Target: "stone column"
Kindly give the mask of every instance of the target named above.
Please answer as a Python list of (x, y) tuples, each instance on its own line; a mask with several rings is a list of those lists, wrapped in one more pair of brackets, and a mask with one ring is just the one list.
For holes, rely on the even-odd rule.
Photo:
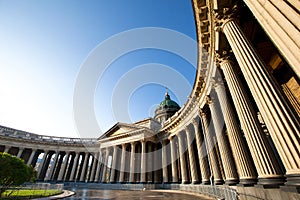
[(198, 175), (197, 171), (197, 167), (196, 165), (194, 152), (193, 145), (194, 136), (192, 135), (191, 130), (187, 127), (186, 126), (185, 130), (187, 138), (187, 143), (189, 158), (189, 162), (191, 173), (192, 183), (199, 183)]
[(203, 125), (203, 129), (206, 140), (208, 157), (209, 158), (209, 162), (211, 169), (211, 177), (210, 177), (213, 182), (210, 183), (218, 185), (223, 183), (223, 181), (217, 156), (215, 149), (215, 145), (213, 141), (213, 135), (212, 126), (209, 122), (207, 118), (206, 113), (202, 111), (200, 111), (202, 118)]
[(101, 182), (103, 183), (107, 181), (106, 178), (108, 166), (109, 150), (109, 148), (107, 147), (104, 153), (104, 158), (103, 167), (102, 176), (102, 180)]
[(296, 177), (300, 180), (300, 139), (299, 141), (300, 133), (300, 128), (299, 119), (292, 112), (286, 102), (277, 85), (267, 70), (267, 68), (255, 51), (253, 47), (233, 18), (224, 21), (222, 28), (239, 64), (241, 70), (249, 87), (255, 101), (264, 120), (284, 165), (287, 171), (286, 173), (288, 182), (289, 185), (289, 176), (291, 180), (290, 184), (293, 185)]
[(221, 110), (217, 108), (216, 101), (218, 100), (213, 96), (217, 95), (211, 92), (211, 98), (209, 101), (209, 105), (211, 112), (212, 119), (214, 126), (215, 134), (217, 139), (220, 152), (220, 154), (223, 166), (225, 175), (225, 183), (229, 185), (237, 184), (238, 180), (238, 176), (236, 172), (235, 164), (232, 155), (231, 150), (223, 131), (224, 121)]
[(48, 174), (45, 180), (46, 181), (50, 181), (52, 177), (53, 173), (54, 172), (57, 161), (59, 154), (59, 152), (55, 152), (55, 156), (51, 166)]
[(59, 173), (58, 180), (58, 181), (62, 181), (64, 180), (64, 176), (68, 163), (70, 152), (67, 152), (65, 156), (65, 158), (62, 166)]
[(101, 165), (102, 152), (100, 150), (98, 153), (98, 157), (96, 161), (97, 163), (97, 168), (95, 176), (94, 182), (99, 182), (100, 175)]
[(5, 146), (5, 148), (4, 152), (7, 153), (8, 153), (11, 147), (9, 146)]
[(46, 175), (49, 168), (49, 166), (53, 153), (54, 152), (50, 151), (47, 156), (45, 163), (44, 161), (44, 166), (43, 166), (39, 179), (40, 177), (40, 180), (44, 181)]
[(259, 180), (261, 184), (283, 184), (282, 173), (278, 163), (275, 158), (274, 154), (267, 140), (266, 136), (263, 132), (259, 122), (257, 118), (256, 113), (244, 88), (241, 81), (238, 76), (233, 64), (230, 60), (224, 59), (220, 64), (222, 69), (235, 106), (241, 125), (243, 131), (251, 153), (258, 175)]
[(171, 158), (172, 174), (172, 182), (174, 183), (178, 183), (178, 176), (177, 161), (176, 163), (177, 159), (177, 149), (174, 139), (174, 137), (170, 139), (171, 153)]
[(91, 173), (90, 178), (90, 182), (93, 182), (94, 180), (96, 168), (97, 165), (99, 152), (95, 152), (93, 156), (93, 161)]
[(126, 159), (125, 161), (126, 157), (126, 144), (122, 144), (122, 149), (121, 158), (120, 171), (119, 182), (121, 183), (125, 182), (124, 179), (125, 171)]
[(32, 150), (32, 151), (27, 163), (28, 166), (31, 165), (32, 162), (36, 152), (36, 150)]
[(215, 88), (223, 115), (227, 130), (228, 137), (231, 148), (236, 165), (240, 180), (240, 184), (252, 184), (256, 183), (256, 179), (257, 179), (253, 164), (252, 163), (241, 132), (239, 128), (238, 122), (233, 109), (227, 97), (225, 89), (223, 83), (216, 83)]
[(180, 157), (180, 167), (181, 171), (182, 183), (185, 184), (189, 182), (187, 174), (187, 170), (185, 165), (186, 163), (185, 155), (184, 155), (186, 150), (187, 150), (185, 146), (184, 145), (183, 136), (180, 134), (178, 134), (179, 151)]
[(73, 166), (72, 167), (70, 179), (70, 181), (72, 181), (76, 180), (75, 174), (76, 172), (77, 167), (78, 169), (79, 154), (81, 153), (78, 152), (74, 152), (76, 153)]
[(269, 1), (263, 0), (258, 0), (254, 1), (248, 0), (244, 0), (245, 3), (249, 8), (264, 30), (269, 36), (272, 41), (273, 41), (277, 48), (286, 59), (299, 78), (300, 76), (300, 60), (299, 56), (300, 52), (300, 43), (298, 38), (299, 34), (299, 23), (300, 19), (299, 14), (290, 6), (292, 5), (296, 8), (300, 9), (299, 5), (299, 1), (293, 0), (284, 1), (274, 0)]
[(199, 163), (201, 174), (202, 184), (209, 184), (210, 180), (209, 181), (210, 175), (209, 166), (207, 158), (207, 153), (205, 144), (203, 136), (202, 138), (199, 131), (199, 120), (193, 120), (193, 122), (192, 122), (194, 126), (196, 143), (197, 146)]
[(85, 182), (86, 176), (86, 168), (88, 163), (89, 153), (85, 153), (85, 156), (83, 164), (83, 168), (81, 172), (80, 180), (78, 181), (82, 182)]
[(112, 163), (111, 170), (110, 181), (111, 183), (115, 182), (115, 175), (116, 169), (117, 165), (116, 167), (117, 161), (117, 155), (118, 147), (116, 146), (113, 147), (113, 152)]
[(141, 141), (141, 177), (140, 182), (142, 183), (146, 183), (146, 155), (147, 157), (146, 150), (146, 141), (142, 140), (144, 141)]
[(63, 161), (64, 155), (65, 157), (64, 151), (63, 153), (59, 153), (59, 156), (57, 164), (55, 168), (54, 174), (52, 178), (53, 180), (57, 180), (59, 175), (59, 171), (60, 172)]
[(38, 167), (38, 171), (37, 175), (38, 173), (37, 177), (41, 177), (40, 176), (42, 172), (43, 167), (47, 157), (48, 151), (45, 151), (41, 162)]
[(154, 153), (152, 150), (152, 143), (149, 143), (148, 146), (147, 161), (147, 182), (149, 183), (153, 183), (153, 165), (154, 159), (153, 161)]
[(162, 149), (158, 147), (160, 146), (159, 145), (157, 142), (154, 146), (154, 157), (153, 159), (154, 163), (153, 161), (154, 177), (154, 183), (162, 183), (163, 179), (162, 181), (162, 152), (161, 153)]
[(135, 142), (132, 142), (131, 145), (131, 155), (130, 160), (131, 158), (130, 163), (130, 171), (129, 182), (131, 183), (135, 182), (134, 178), (135, 172)]
[(24, 148), (19, 148), (19, 149), (18, 153), (16, 157), (19, 158), (20, 158), (24, 150)]
[(163, 183), (167, 183), (169, 182), (168, 179), (168, 166), (167, 155), (168, 157), (167, 152), (167, 142), (168, 141), (164, 140), (162, 142), (162, 163), (163, 179)]

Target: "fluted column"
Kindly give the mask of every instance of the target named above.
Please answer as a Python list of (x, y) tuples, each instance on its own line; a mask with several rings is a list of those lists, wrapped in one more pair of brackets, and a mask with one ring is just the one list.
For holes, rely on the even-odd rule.
[(141, 183), (145, 183), (146, 181), (146, 155), (147, 157), (146, 150), (146, 143), (145, 141), (141, 141), (141, 177), (140, 181)]
[(259, 180), (261, 184), (282, 184), (282, 173), (280, 169), (279, 165), (275, 158), (274, 154), (267, 140), (266, 136), (263, 132), (258, 120), (256, 116), (256, 113), (244, 88), (238, 76), (233, 64), (230, 60), (224, 59), (220, 64), (222, 69), (235, 106), (241, 125), (243, 131), (251, 153), (258, 175)]
[(100, 174), (101, 166), (101, 162), (102, 154), (101, 149), (98, 153), (98, 157), (96, 161), (97, 163), (97, 168), (95, 176), (94, 182), (99, 182)]
[[(292, 112), (282, 95), (277, 85), (267, 70), (267, 68), (263, 63), (248, 40), (245, 36), (236, 22), (231, 18), (223, 23), (222, 29), (228, 40), (238, 62), (241, 70), (264, 120), (284, 165), (287, 171), (286, 173), (288, 177), (291, 176), (291, 178), (296, 177), (300, 178), (300, 128), (299, 119)], [(300, 185), (292, 182), (290, 184)]]
[(98, 158), (99, 152), (95, 152), (97, 153), (94, 153), (93, 158), (92, 170), (91, 171), (90, 180), (88, 181), (93, 182), (94, 181), (95, 173), (98, 160)]
[(19, 158), (20, 158), (24, 150), (24, 148), (19, 148), (19, 149), (18, 153), (16, 157)]
[(62, 181), (64, 180), (64, 176), (67, 166), (69, 158), (70, 152), (67, 152), (65, 156), (65, 158), (62, 166), (59, 173), (58, 180), (58, 181)]
[(292, 8), (292, 4), (296, 9), (298, 5), (298, 13), (300, 8), (299, 0), (290, 0), (286, 1), (278, 0), (258, 0), (254, 1), (250, 0), (244, 0), (245, 3), (249, 8), (257, 20), (264, 30), (268, 35), (277, 48), (285, 58), (299, 78), (300, 76), (300, 60), (299, 56), (300, 52), (299, 31), (299, 25), (300, 17), (296, 10)]
[(182, 135), (180, 134), (178, 134), (179, 151), (180, 157), (180, 168), (181, 172), (182, 182), (184, 184), (190, 182), (188, 181), (187, 170), (185, 164), (186, 163), (185, 154), (184, 156), (186, 149), (187, 148), (185, 148), (183, 139), (184, 139)]
[(126, 144), (122, 144), (122, 148), (121, 159), (120, 171), (119, 182), (122, 183), (124, 182), (125, 169), (126, 163), (126, 159), (125, 161), (126, 157)]
[(38, 177), (40, 177), (43, 167), (47, 157), (48, 151), (45, 151), (41, 162), (38, 168)]
[(171, 158), (172, 174), (172, 182), (174, 183), (178, 183), (178, 177), (177, 160), (177, 148), (175, 142), (174, 137), (170, 139), (171, 154)]
[(59, 154), (58, 152), (55, 152), (54, 160), (53, 161), (50, 168), (49, 173), (48, 173), (46, 178), (45, 181), (50, 181), (51, 179), (56, 166), (57, 161)]
[(167, 142), (165, 139), (162, 143), (162, 165), (163, 177), (163, 181), (164, 183), (168, 183), (169, 182), (168, 179), (168, 169), (167, 165), (168, 167), (167, 155), (168, 157), (167, 152)]
[(117, 158), (117, 154), (118, 148), (119, 147), (115, 146), (114, 145), (113, 150), (112, 164), (111, 169), (110, 180), (111, 184), (113, 182), (115, 182), (115, 174), (116, 170)]
[(223, 83), (216, 83), (215, 88), (223, 115), (227, 130), (228, 137), (231, 148), (236, 165), (240, 180), (240, 184), (252, 184), (256, 183), (256, 178), (257, 180), (256, 174), (247, 149), (241, 132), (239, 128), (238, 122), (232, 107), (227, 97), (225, 89)]
[(133, 143), (135, 142), (131, 143), (131, 153), (130, 160), (131, 158), (130, 163), (130, 171), (129, 182), (131, 183), (135, 182), (134, 178), (135, 174), (135, 143)]
[(27, 164), (28, 166), (31, 165), (32, 162), (36, 152), (36, 150), (32, 150), (32, 151), (28, 160)]
[(85, 153), (85, 156), (83, 164), (83, 168), (81, 172), (80, 180), (78, 181), (82, 182), (85, 182), (86, 176), (86, 168), (88, 163), (89, 153)]
[(236, 168), (233, 159), (230, 147), (225, 136), (223, 131), (224, 121), (221, 110), (218, 109), (216, 103), (217, 99), (212, 96), (215, 96), (215, 94), (211, 94), (211, 100), (209, 101), (209, 105), (211, 112), (212, 119), (214, 126), (215, 134), (217, 139), (220, 152), (220, 154), (223, 166), (225, 175), (225, 183), (230, 185), (232, 184), (236, 184), (238, 181), (238, 176), (236, 172)]
[(81, 153), (77, 152), (74, 152), (76, 153), (73, 166), (72, 167), (70, 179), (70, 181), (74, 181), (76, 179), (75, 175), (77, 167), (78, 169), (79, 155)]
[(207, 158), (206, 146), (205, 145), (204, 139), (205, 138), (201, 137), (199, 130), (199, 120), (193, 120), (192, 122), (194, 126), (196, 143), (197, 146), (199, 163), (201, 174), (201, 178), (202, 184), (209, 184), (210, 180), (209, 181), (210, 175), (209, 166)]
[(207, 147), (207, 151), (209, 159), (209, 163), (211, 168), (211, 180), (212, 178), (214, 184), (222, 184), (223, 182), (222, 176), (220, 171), (220, 167), (219, 167), (217, 155), (215, 149), (215, 145), (213, 141), (213, 135), (212, 126), (209, 125), (209, 122), (207, 118), (206, 113), (201, 111), (202, 120), (203, 124), (203, 130), (205, 135)]
[(185, 130), (187, 138), (187, 143), (189, 159), (190, 170), (191, 172), (192, 183), (199, 183), (198, 175), (197, 171), (197, 167), (196, 165), (194, 151), (193, 146), (192, 142), (193, 143), (194, 136), (192, 135), (191, 130), (187, 127), (186, 126)]
[(103, 165), (102, 178), (102, 182), (106, 182), (106, 178), (108, 166), (109, 150), (108, 146), (104, 151), (104, 160)]

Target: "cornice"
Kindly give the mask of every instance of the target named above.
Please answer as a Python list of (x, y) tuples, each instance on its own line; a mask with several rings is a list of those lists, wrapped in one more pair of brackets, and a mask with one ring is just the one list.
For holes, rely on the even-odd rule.
[(213, 5), (212, 1), (204, 1), (192, 0), (193, 7), (196, 27), (198, 46), (198, 60), (196, 76), (194, 84), (193, 89), (186, 103), (182, 107), (179, 111), (163, 124), (163, 126), (158, 134), (159, 138), (168, 133), (173, 132), (178, 129), (178, 126), (184, 125), (187, 118), (195, 117), (195, 112), (198, 116), (199, 109), (202, 101), (204, 101), (210, 86), (206, 83), (210, 80), (213, 73), (215, 69), (214, 62), (215, 45), (215, 41), (214, 18)]

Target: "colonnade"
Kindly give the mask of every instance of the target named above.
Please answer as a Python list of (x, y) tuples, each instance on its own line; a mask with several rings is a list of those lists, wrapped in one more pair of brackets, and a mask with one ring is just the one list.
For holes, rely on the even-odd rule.
[[(115, 183), (166, 183), (230, 185), (252, 185), (256, 184), (274, 187), (284, 185), (300, 186), (300, 126), (298, 117), (268, 70), (266, 65), (262, 60), (251, 43), (246, 37), (235, 17), (236, 7), (225, 8), (220, 12), (215, 11), (214, 26), (213, 30), (224, 37), (229, 50), (211, 52), (212, 60), (211, 67), (215, 67), (215, 72), (220, 75), (208, 80), (205, 84), (210, 90), (204, 94), (197, 90), (198, 99), (204, 95), (203, 102), (197, 102), (196, 112), (191, 112), (194, 116), (182, 116), (177, 113), (178, 118), (186, 118), (190, 120), (182, 120), (167, 131), (156, 132), (155, 137), (130, 140), (130, 135), (124, 142), (124, 137), (110, 141), (111, 146), (100, 142), (94, 151), (76, 151), (76, 147), (72, 147), (68, 150), (43, 149), (2, 145), (2, 151), (10, 153), (25, 160), (26, 164), (35, 166), (38, 172), (38, 179), (42, 181), (69, 181)], [(282, 47), (280, 50), (291, 64), (299, 62), (294, 56), (289, 56), (290, 52), (285, 44), (280, 43), (282, 38), (276, 38), (274, 33), (263, 20), (265, 16), (261, 16), (254, 12), (261, 21), (263, 26), (274, 39), (276, 46)], [(255, 11), (260, 1), (244, 1)], [(258, 113), (260, 114), (270, 137), (266, 133), (258, 117)], [(199, 10), (203, 15), (207, 11), (207, 7)], [(299, 70), (292, 65), (292, 69), (299, 75)], [(292, 33), (294, 29), (289, 28), (286, 33)], [(285, 34), (286, 39), (292, 39)], [(209, 24), (202, 22), (203, 26)]]

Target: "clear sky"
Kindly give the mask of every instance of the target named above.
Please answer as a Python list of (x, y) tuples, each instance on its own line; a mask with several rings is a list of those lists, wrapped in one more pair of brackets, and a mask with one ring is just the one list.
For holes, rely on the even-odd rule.
[[(152, 116), (156, 106), (164, 97), (165, 87), (169, 87), (171, 98), (177, 101), (180, 106), (184, 104), (193, 84), (195, 75), (195, 67), (185, 59), (165, 49), (157, 48), (143, 48), (118, 55), (109, 65), (105, 67), (105, 72), (99, 76), (94, 92), (94, 105), (92, 105), (100, 129), (98, 133), (78, 134), (74, 117), (74, 91), (78, 77), (89, 58), (97, 48), (117, 34), (122, 38), (124, 31), (143, 29), (147, 27), (156, 27), (174, 30), (195, 40), (196, 34), (191, 2), (184, 0), (0, 0), (0, 121), (1, 125), (39, 134), (68, 137), (95, 137), (107, 130), (118, 121), (123, 120), (128, 123), (143, 119)], [(125, 46), (129, 46), (134, 43), (134, 39), (128, 40), (124, 36), (117, 44), (107, 47), (107, 52), (117, 52)], [(130, 119), (119, 117), (119, 109), (126, 108)], [(177, 48), (185, 48), (175, 38), (171, 43)], [(196, 55), (196, 45), (188, 50), (192, 55)], [(107, 56), (105, 52), (98, 56), (99, 60), (104, 60)], [(135, 37), (146, 37), (144, 33)], [(196, 57), (192, 56), (192, 61), (196, 63)], [(162, 43), (169, 37), (161, 38)], [(154, 35), (149, 35), (151, 41)]]

